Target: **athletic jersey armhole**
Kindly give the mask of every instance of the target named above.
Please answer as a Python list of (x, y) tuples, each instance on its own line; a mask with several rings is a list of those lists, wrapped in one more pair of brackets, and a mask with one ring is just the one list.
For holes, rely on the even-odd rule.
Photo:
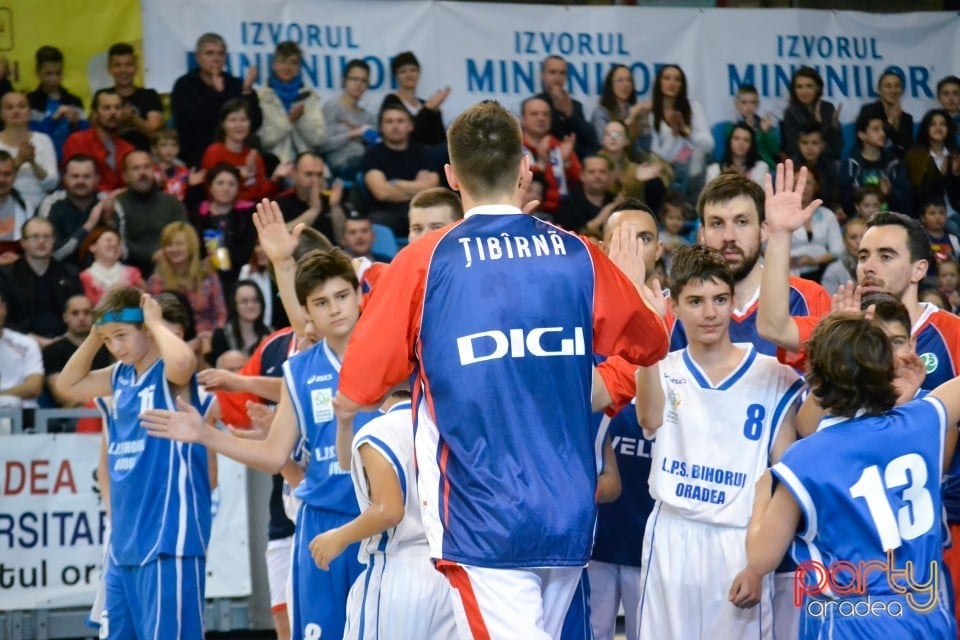
[(365, 444), (369, 446), (379, 453), (393, 468), (397, 476), (400, 486), (404, 503), (406, 503), (407, 493), (407, 479), (402, 465), (394, 452), (389, 445), (379, 438), (368, 434), (357, 439), (353, 445), (355, 450), (359, 453), (359, 447)]
[(817, 515), (812, 499), (800, 480), (788, 466), (781, 461), (771, 467), (771, 473), (777, 477), (788, 489), (799, 506), (804, 517), (803, 527), (798, 532), (799, 537), (809, 544), (817, 535)]
[(291, 368), (290, 361), (287, 360), (282, 363), (283, 380), (286, 387), (297, 418), (297, 428), (301, 438), (306, 436), (306, 428), (307, 424), (303, 408), (299, 400), (296, 387), (296, 382)]
[(770, 439), (768, 443), (767, 452), (769, 456), (772, 451), (773, 444), (775, 443), (784, 420), (792, 408), (797, 402), (805, 386), (805, 380), (799, 377), (790, 384), (790, 385), (779, 401), (774, 411), (771, 424)]

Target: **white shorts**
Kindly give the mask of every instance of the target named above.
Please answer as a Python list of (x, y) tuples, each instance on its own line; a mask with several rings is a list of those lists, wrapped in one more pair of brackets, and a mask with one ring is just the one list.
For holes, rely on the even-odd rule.
[(343, 640), (374, 640), (388, 637), (392, 640), (450, 640), (458, 637), (449, 585), (443, 575), (435, 569), (429, 556), (429, 550), (424, 543), (422, 549), (404, 550), (396, 554), (370, 556), (366, 570), (355, 581), (348, 596), (346, 625)]
[(269, 585), (271, 612), (276, 613), (287, 609), (288, 595), (288, 582), (290, 574), (293, 536), (269, 541), (265, 553)]
[(798, 637), (800, 628), (800, 620), (801, 608), (794, 603), (795, 573), (791, 572), (773, 573), (774, 591), (773, 605), (774, 609), (773, 621), (774, 638), (791, 640)]
[(567, 567), (516, 569), (493, 569), (476, 567), (442, 561), (437, 564), (446, 576), (450, 586), (456, 623), (461, 640), (488, 638), (492, 640), (546, 640), (559, 637), (567, 611), (580, 580), (582, 567)]
[(625, 617), (625, 630), (627, 640), (637, 640), (637, 614), (640, 598), (641, 567), (612, 564), (591, 560), (587, 568), (590, 582), (590, 616), (594, 640), (613, 640), (615, 636), (617, 618), (621, 601)]
[(746, 529), (725, 527), (702, 523), (685, 518), (658, 502), (648, 519), (643, 542), (643, 570), (638, 618), (640, 640), (726, 638), (769, 640), (772, 636), (773, 581), (769, 574), (762, 579), (760, 604), (748, 609), (737, 608), (727, 599), (734, 577), (746, 567), (745, 541)]

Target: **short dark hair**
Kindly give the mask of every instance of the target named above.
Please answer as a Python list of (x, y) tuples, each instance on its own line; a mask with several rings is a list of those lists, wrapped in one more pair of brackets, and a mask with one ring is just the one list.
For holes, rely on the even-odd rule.
[(711, 280), (727, 284), (732, 294), (735, 286), (735, 281), (733, 273), (720, 251), (703, 245), (689, 245), (677, 249), (672, 260), (670, 275), (673, 296), (678, 300), (683, 289), (687, 284), (693, 281), (705, 282)]
[(546, 100), (538, 95), (534, 95), (526, 98), (521, 102), (520, 111), (521, 118), (525, 115), (526, 108), (528, 104), (534, 101), (540, 101), (544, 103), (549, 107), (550, 103)]
[(369, 77), (370, 71), (370, 65), (365, 61), (361, 59), (350, 59), (343, 68), (343, 76), (342, 85), (345, 86), (346, 79), (353, 69), (362, 69)]
[(228, 99), (221, 107), (218, 117), (218, 123), (214, 135), (214, 139), (219, 142), (223, 142), (226, 136), (225, 125), (225, 121), (232, 113), (243, 112), (251, 122), (250, 130), (244, 144), (248, 146), (252, 146), (254, 133), (252, 125), (251, 109), (246, 100), (241, 97)]
[(91, 101), (91, 111), (94, 112), (98, 110), (101, 97), (105, 95), (119, 96), (115, 89), (110, 87), (97, 90), (94, 94)]
[(861, 410), (876, 415), (888, 410), (894, 406), (897, 395), (893, 387), (894, 361), (892, 345), (884, 332), (875, 324), (865, 319), (858, 313), (838, 313), (825, 316), (815, 329), (807, 345), (807, 380), (820, 406), (832, 415), (851, 418)]
[(541, 62), (540, 68), (541, 72), (545, 69), (546, 63), (550, 60), (556, 60), (562, 62), (566, 64), (566, 60), (560, 55), (556, 54), (550, 54), (544, 58)]
[(757, 88), (752, 84), (741, 84), (736, 91), (737, 95), (746, 94), (752, 94), (759, 95)]
[(736, 173), (721, 173), (718, 177), (709, 182), (702, 191), (697, 203), (697, 211), (701, 224), (704, 222), (704, 207), (709, 204), (720, 204), (728, 202), (739, 196), (747, 196), (753, 201), (757, 210), (759, 222), (763, 223), (765, 219), (765, 196), (763, 188), (752, 180)]
[(162, 292), (153, 296), (161, 308), (161, 313), (163, 320), (169, 323), (179, 325), (186, 336), (191, 323), (188, 310), (181, 302), (181, 301), (173, 292)]
[(6, 151), (7, 150), (0, 149), (0, 163), (6, 163), (8, 162), (15, 163), (15, 159), (13, 155)]
[(179, 135), (175, 128), (167, 127), (162, 127), (155, 132), (152, 138), (152, 142), (154, 145), (158, 144), (162, 141), (173, 141), (179, 145)]
[(412, 65), (419, 69), (420, 67), (420, 63), (412, 51), (405, 51), (397, 54), (391, 61), (391, 72), (394, 77), (400, 68), (407, 65)]
[(883, 118), (881, 114), (875, 111), (872, 111), (868, 109), (861, 109), (856, 119), (855, 125), (855, 129), (858, 133), (866, 131), (871, 121), (876, 120), (883, 122)]
[(441, 187), (435, 187), (418, 192), (411, 200), (409, 204), (409, 208), (429, 208), (445, 206), (449, 208), (453, 215), (453, 220), (459, 220), (463, 218), (464, 214), (462, 202), (459, 196), (451, 190)]
[(513, 115), (498, 103), (491, 101), (485, 101), (468, 108), (454, 120), (447, 132), (449, 155), (458, 180), (471, 195), (478, 196), (511, 192), (518, 188), (519, 172), (522, 156), (522, 138), (519, 123)]
[(943, 87), (948, 84), (952, 84), (960, 86), (960, 77), (953, 75), (949, 75), (939, 80), (936, 86), (937, 97), (939, 97)]
[(929, 207), (946, 207), (946, 203), (943, 194), (929, 194), (921, 201), (921, 205), (919, 209), (919, 213), (922, 217)]
[(110, 46), (108, 50), (108, 61), (112, 58), (116, 56), (135, 55), (135, 50), (131, 44), (122, 42), (120, 43), (116, 43)]
[(634, 197), (623, 198), (623, 200), (611, 210), (610, 215), (623, 211), (632, 210), (638, 210), (646, 212), (656, 221), (656, 215), (648, 205), (639, 199)]
[(62, 51), (56, 47), (48, 45), (45, 45), (38, 48), (35, 54), (36, 69), (39, 70), (42, 65), (46, 63), (63, 63), (64, 59)]
[(208, 189), (219, 175), (226, 173), (234, 177), (237, 182), (238, 188), (242, 185), (242, 178), (239, 169), (235, 166), (227, 162), (219, 162), (206, 172), (205, 180)]
[(222, 36), (216, 33), (208, 32), (201, 35), (196, 42), (195, 51), (199, 52), (204, 45), (211, 44), (216, 44), (220, 46), (226, 51), (226, 43)]
[(929, 242), (926, 233), (919, 221), (903, 214), (894, 212), (885, 212), (881, 211), (870, 216), (866, 223), (866, 229), (884, 226), (898, 226), (904, 229), (907, 236), (907, 245), (911, 262), (925, 260), (932, 265), (933, 259)]
[(331, 251), (313, 251), (298, 259), (295, 276), (295, 290), (298, 302), (305, 307), (309, 294), (329, 280), (337, 277), (344, 278), (355, 290), (359, 285), (357, 275), (350, 258), (340, 250)]
[(295, 57), (301, 60), (303, 57), (302, 50), (296, 42), (288, 40), (278, 43), (273, 54), (274, 59), (285, 59)]
[(402, 103), (398, 101), (385, 101), (381, 107), (377, 117), (378, 126), (382, 126), (384, 114), (390, 111), (394, 111), (402, 113), (412, 124), (413, 118), (410, 113)]
[(863, 296), (861, 300), (861, 309), (865, 310), (871, 306), (875, 306), (874, 320), (882, 322), (895, 322), (901, 324), (909, 333), (912, 325), (908, 311), (904, 304), (898, 298), (891, 294), (883, 292), (875, 292)]
[(876, 196), (881, 203), (885, 201), (885, 199), (880, 189), (877, 185), (867, 184), (856, 190), (854, 194), (854, 200), (855, 204), (861, 204), (862, 202), (867, 196), (872, 195)]

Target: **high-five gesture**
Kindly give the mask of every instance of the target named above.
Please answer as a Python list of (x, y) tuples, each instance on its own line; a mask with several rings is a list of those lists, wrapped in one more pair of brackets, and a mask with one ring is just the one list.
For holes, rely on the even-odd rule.
[(287, 259), (292, 259), (304, 226), (302, 223), (294, 228), (292, 233), (287, 230), (283, 216), (279, 206), (275, 201), (263, 199), (257, 206), (253, 219), (258, 235), (259, 242), (267, 257), (275, 264)]
[(822, 204), (822, 200), (816, 199), (803, 208), (802, 199), (807, 180), (807, 167), (802, 167), (794, 182), (793, 161), (788, 159), (783, 163), (779, 163), (776, 168), (776, 180), (775, 185), (769, 173), (765, 178), (765, 214), (768, 231), (772, 233), (781, 231), (792, 233), (803, 226), (817, 208)]

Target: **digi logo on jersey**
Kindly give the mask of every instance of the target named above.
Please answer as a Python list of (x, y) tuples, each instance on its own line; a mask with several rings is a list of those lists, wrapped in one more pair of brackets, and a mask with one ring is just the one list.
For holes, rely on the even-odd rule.
[(561, 327), (541, 327), (526, 331), (522, 329), (510, 329), (506, 332), (495, 330), (480, 332), (456, 338), (461, 365), (465, 366), (481, 362), (501, 359), (506, 357), (521, 358), (529, 356), (538, 357), (565, 356), (582, 356), (586, 353), (583, 327), (575, 327), (571, 330)]
[[(881, 616), (902, 617), (904, 601), (911, 610), (921, 613), (932, 611), (938, 602), (940, 574), (937, 562), (930, 562), (928, 580), (921, 582), (916, 568), (911, 561), (904, 562), (904, 568), (897, 568), (893, 549), (887, 549), (885, 561), (877, 560), (854, 562), (839, 560), (826, 565), (817, 561), (808, 560), (799, 564), (794, 575), (794, 605), (806, 607), (808, 615), (820, 618), (837, 616), (842, 617), (877, 617)], [(891, 591), (901, 597), (871, 597), (868, 587), (869, 575), (876, 574), (884, 575)]]

